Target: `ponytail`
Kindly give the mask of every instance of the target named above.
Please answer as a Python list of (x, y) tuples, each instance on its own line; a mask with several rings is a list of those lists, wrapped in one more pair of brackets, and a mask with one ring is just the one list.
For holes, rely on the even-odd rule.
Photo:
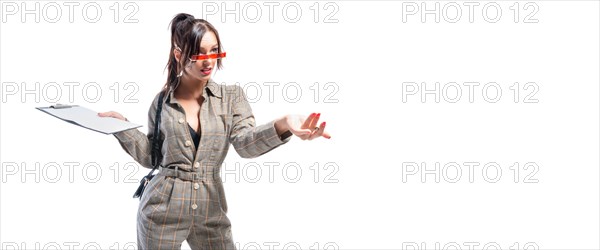
[(182, 67), (178, 63), (173, 52), (177, 48), (182, 48), (177, 44), (181, 44), (178, 38), (182, 36), (181, 31), (185, 29), (181, 26), (183, 26), (191, 20), (195, 20), (194, 16), (187, 14), (183, 13), (179, 13), (174, 17), (170, 23), (171, 39), (171, 44), (169, 52), (169, 58), (166, 67), (168, 71), (167, 80), (163, 89), (167, 89), (172, 86), (176, 84), (177, 80), (178, 71), (180, 71)]

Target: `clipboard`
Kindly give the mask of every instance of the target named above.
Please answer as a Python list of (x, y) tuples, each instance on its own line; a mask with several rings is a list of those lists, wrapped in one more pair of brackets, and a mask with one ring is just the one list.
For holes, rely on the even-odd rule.
[(78, 105), (55, 104), (48, 107), (35, 107), (39, 110), (64, 121), (104, 134), (112, 134), (123, 131), (140, 127), (143, 126), (111, 117), (100, 117), (97, 112)]

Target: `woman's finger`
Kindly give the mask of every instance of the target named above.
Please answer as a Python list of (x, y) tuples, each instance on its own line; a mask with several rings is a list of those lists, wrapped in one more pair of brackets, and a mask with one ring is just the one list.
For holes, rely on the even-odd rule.
[(303, 129), (309, 129), (311, 128), (310, 125), (312, 121), (316, 115), (316, 113), (311, 113), (305, 120), (302, 126), (300, 127)]
[(322, 136), (325, 130), (326, 126), (326, 122), (322, 122), (320, 126), (319, 127), (318, 136)]
[(324, 132), (326, 126), (326, 122), (322, 122), (321, 125), (320, 125), (318, 130), (317, 130), (312, 134), (311, 135), (309, 139), (310, 140), (314, 139), (318, 137), (322, 136), (322, 135)]
[(323, 122), (320, 127), (319, 135), (324, 137), (330, 140), (331, 136), (328, 132), (325, 131), (326, 123), (327, 122)]
[(114, 115), (112, 111), (108, 111), (110, 112), (106, 112), (98, 113), (99, 116), (104, 117), (113, 117), (113, 115)]
[(107, 111), (109, 112), (102, 112), (97, 114), (101, 117), (110, 117), (123, 120), (126, 120), (126, 118), (119, 113), (117, 112), (111, 111)]
[(308, 129), (312, 129), (311, 130), (315, 128), (317, 124), (320, 117), (320, 113), (317, 113), (312, 120), (309, 125)]

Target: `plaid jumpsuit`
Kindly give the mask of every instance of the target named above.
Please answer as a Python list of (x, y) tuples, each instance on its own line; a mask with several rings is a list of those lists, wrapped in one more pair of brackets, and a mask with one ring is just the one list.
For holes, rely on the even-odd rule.
[[(194, 146), (185, 117), (184, 110), (173, 95), (174, 87), (165, 95), (160, 126), (161, 155), (159, 172), (148, 184), (139, 205), (137, 221), (137, 240), (139, 249), (180, 249), (182, 242), (186, 240), (192, 249), (235, 249), (231, 231), (231, 223), (227, 216), (227, 204), (220, 174), (220, 168), (231, 144), (242, 158), (251, 158), (259, 156), (291, 140), (290, 132), (281, 138), (276, 132), (273, 121), (260, 126), (255, 126), (255, 120), (244, 92), (239, 86), (229, 86), (217, 84), (210, 78), (203, 92), (204, 100), (200, 110), (201, 137), (198, 149)], [(158, 100), (157, 94), (148, 112), (148, 135), (136, 129), (119, 132), (114, 134), (125, 151), (144, 167), (151, 168), (151, 141), (153, 137), (154, 123)]]

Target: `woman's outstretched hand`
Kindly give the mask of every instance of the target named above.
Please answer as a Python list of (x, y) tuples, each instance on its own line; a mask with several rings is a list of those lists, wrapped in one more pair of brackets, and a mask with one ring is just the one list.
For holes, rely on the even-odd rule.
[(326, 130), (325, 132), (326, 122), (322, 122), (318, 127), (317, 125), (320, 117), (320, 113), (311, 113), (308, 117), (300, 115), (288, 115), (282, 118), (280, 121), (276, 122), (276, 127), (279, 131), (283, 131), (288, 130), (303, 140), (311, 140), (322, 136), (330, 140), (331, 136)]
[(127, 119), (119, 113), (114, 111), (107, 111), (109, 112), (104, 112), (98, 113), (98, 116), (103, 117), (111, 117), (119, 119), (125, 121), (127, 121)]

